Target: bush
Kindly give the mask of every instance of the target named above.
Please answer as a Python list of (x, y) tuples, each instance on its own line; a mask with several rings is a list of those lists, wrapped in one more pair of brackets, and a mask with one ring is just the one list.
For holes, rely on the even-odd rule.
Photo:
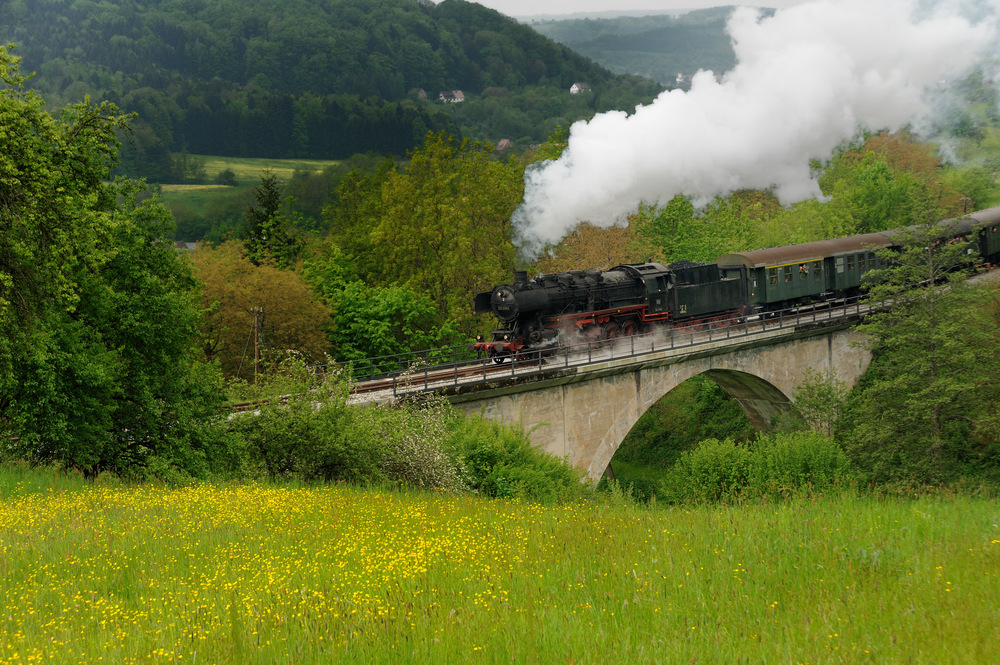
[(479, 416), (460, 416), (451, 421), (449, 439), (446, 445), (454, 456), (463, 460), (470, 489), (489, 497), (518, 498), (539, 501), (555, 501), (577, 499), (585, 494), (588, 486), (582, 483), (584, 472), (572, 466), (566, 461), (533, 446), (522, 428), (486, 420)]
[(414, 487), (458, 492), (467, 490), (464, 469), (460, 460), (448, 454), (445, 449), (448, 424), (456, 415), (450, 404), (439, 398), (432, 398), (420, 403), (405, 403), (390, 407), (375, 407), (361, 410), (354, 427), (355, 435), (373, 442), (381, 441), (384, 446), (380, 467), (386, 478)]
[(670, 502), (703, 501), (727, 501), (754, 496), (779, 497), (804, 491), (824, 491), (850, 479), (849, 461), (832, 438), (813, 432), (788, 432), (759, 437), (748, 446), (738, 446), (730, 440), (709, 439), (700, 443), (696, 449), (685, 453), (669, 471), (661, 489), (661, 497)]
[(359, 482), (380, 480), (383, 476), (380, 465), (385, 453), (381, 446), (367, 437), (356, 435), (353, 409), (347, 406), (347, 385), (336, 376), (328, 376), (314, 390), (263, 403), (256, 413), (239, 415), (229, 420), (229, 431), (241, 437), (245, 443), (246, 468), (250, 475), (266, 475), (272, 479), (298, 479), (306, 481), (346, 481)]
[(749, 448), (738, 446), (731, 440), (706, 439), (693, 450), (682, 453), (681, 457), (667, 473), (660, 495), (670, 502), (727, 500), (738, 497), (746, 487), (750, 466), (750, 453)]
[(769, 437), (761, 436), (752, 444), (751, 461), (748, 477), (748, 489), (756, 493), (775, 496), (806, 489), (818, 491), (828, 490), (850, 478), (850, 467), (848, 459), (833, 438), (813, 431), (775, 433)]
[[(300, 481), (393, 482), (412, 487), (456, 492), (471, 491), (492, 497), (513, 497), (543, 501), (568, 500), (583, 496), (582, 471), (532, 445), (523, 429), (464, 415), (439, 396), (426, 396), (387, 405), (356, 407), (347, 405), (348, 385), (340, 376), (303, 376), (300, 363), (293, 362), (269, 379), (289, 392), (282, 398), (270, 398), (256, 413), (236, 416), (225, 423), (229, 449), (241, 449), (245, 475)], [(253, 394), (274, 394), (273, 388), (266, 385)], [(249, 387), (236, 384), (247, 397)]]

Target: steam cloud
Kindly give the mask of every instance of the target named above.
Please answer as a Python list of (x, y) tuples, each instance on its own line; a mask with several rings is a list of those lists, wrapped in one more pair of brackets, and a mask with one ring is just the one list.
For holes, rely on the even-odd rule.
[(1000, 0), (943, 3), (933, 0), (816, 0), (762, 18), (757, 10), (743, 7), (736, 10), (727, 24), (739, 64), (718, 82), (712, 72), (696, 73), (689, 92), (670, 90), (633, 114), (609, 112), (571, 126), (568, 146), (560, 159), (541, 163), (526, 172), (525, 198), (512, 219), (523, 251), (533, 254), (558, 241), (581, 220), (606, 227), (636, 210), (640, 203), (665, 202), (682, 193), (701, 203), (740, 188), (772, 188), (786, 205), (821, 194), (809, 171), (810, 159), (827, 159), (836, 147), (857, 134), (859, 128), (895, 130), (928, 116), (925, 92), (943, 80), (963, 74), (976, 64), (994, 39)]

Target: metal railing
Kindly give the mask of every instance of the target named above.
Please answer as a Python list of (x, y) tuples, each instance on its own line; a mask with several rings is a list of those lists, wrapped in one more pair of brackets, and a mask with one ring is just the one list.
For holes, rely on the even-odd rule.
[[(417, 352), (336, 364), (329, 369), (340, 369), (349, 375), (353, 384), (380, 382), (386, 384), (376, 389), (396, 396), (415, 391), (424, 391), (530, 374), (562, 368), (581, 367), (601, 362), (679, 349), (691, 349), (725, 340), (740, 340), (768, 331), (797, 328), (802, 325), (832, 321), (862, 314), (871, 308), (862, 297), (855, 297), (768, 312), (720, 325), (706, 324), (670, 327), (644, 334), (555, 346), (550, 350), (532, 351), (498, 365), (489, 359), (465, 359), (476, 354), (467, 346)], [(450, 355), (454, 360), (432, 364), (431, 359)], [(396, 370), (385, 371), (390, 366)]]

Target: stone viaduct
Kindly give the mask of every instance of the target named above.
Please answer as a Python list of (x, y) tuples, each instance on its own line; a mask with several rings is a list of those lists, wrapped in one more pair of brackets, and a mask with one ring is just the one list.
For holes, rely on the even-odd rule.
[(854, 343), (861, 337), (851, 329), (858, 317), (852, 317), (748, 333), (741, 337), (573, 366), (555, 367), (521, 377), (515, 375), (445, 391), (450, 401), (468, 413), (480, 413), (486, 417), (511, 423), (521, 423), (530, 434), (532, 443), (586, 470), (588, 478), (600, 479), (619, 445), (642, 414), (666, 393), (693, 376), (705, 374), (725, 389), (737, 401), (757, 429), (767, 426), (773, 416), (791, 408), (791, 397), (809, 368), (821, 373), (833, 368), (839, 380), (852, 387), (869, 366), (871, 353)]

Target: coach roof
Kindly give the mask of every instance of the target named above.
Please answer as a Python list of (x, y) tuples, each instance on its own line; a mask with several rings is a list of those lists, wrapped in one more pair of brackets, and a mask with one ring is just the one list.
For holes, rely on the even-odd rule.
[(886, 233), (870, 233), (840, 238), (765, 249), (727, 254), (719, 257), (715, 262), (719, 266), (743, 265), (749, 268), (771, 267), (813, 261), (846, 253), (863, 251), (872, 247), (881, 247), (891, 244)]

